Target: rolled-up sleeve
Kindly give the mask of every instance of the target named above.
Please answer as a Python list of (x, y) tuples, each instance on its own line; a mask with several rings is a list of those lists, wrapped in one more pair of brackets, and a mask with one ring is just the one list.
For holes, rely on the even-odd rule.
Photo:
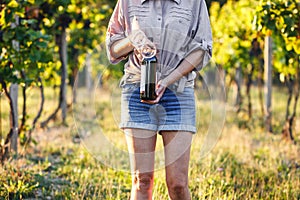
[(125, 34), (125, 26), (124, 15), (122, 7), (122, 0), (118, 0), (118, 1), (109, 22), (106, 34), (106, 43), (107, 55), (109, 59), (109, 60), (112, 64), (116, 64), (125, 59), (125, 57), (121, 57), (117, 58), (112, 56), (111, 53), (111, 47), (113, 43), (126, 37)]
[(206, 4), (204, 0), (200, 0), (200, 4), (199, 9), (197, 13), (198, 15), (194, 30), (192, 32), (192, 37), (191, 42), (188, 46), (188, 50), (187, 55), (196, 50), (200, 49), (204, 50), (203, 61), (197, 66), (196, 67), (197, 70), (200, 70), (206, 66), (209, 62), (211, 60), (212, 54), (213, 43), (212, 34), (208, 11), (207, 8)]

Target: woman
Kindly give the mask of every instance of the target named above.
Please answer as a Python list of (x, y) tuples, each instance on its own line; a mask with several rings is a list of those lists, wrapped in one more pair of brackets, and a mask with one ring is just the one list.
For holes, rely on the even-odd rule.
[[(125, 73), (121, 82), (122, 92), (121, 119), (120, 128), (124, 129), (130, 157), (132, 176), (132, 184), (131, 199), (152, 199), (152, 193), (154, 174), (154, 158), (157, 135), (158, 132), (162, 137), (164, 146), (166, 178), (169, 196), (173, 200), (178, 199), (183, 200), (192, 199), (188, 188), (188, 170), (192, 137), (196, 131), (195, 120), (194, 81), (195, 77), (193, 71), (202, 69), (211, 58), (212, 40), (209, 18), (206, 5), (204, 0), (118, 0), (108, 26), (106, 44), (107, 42), (107, 51), (110, 62), (114, 64), (128, 58), (128, 62), (124, 66)], [(147, 38), (153, 42), (157, 49), (157, 80), (156, 89), (157, 99), (149, 101), (140, 101), (139, 87), (141, 68), (141, 57), (135, 44), (137, 30), (144, 32)]]

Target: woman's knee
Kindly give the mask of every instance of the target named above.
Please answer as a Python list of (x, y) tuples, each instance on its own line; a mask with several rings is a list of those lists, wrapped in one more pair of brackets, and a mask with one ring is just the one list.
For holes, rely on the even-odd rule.
[(153, 182), (153, 173), (139, 173), (137, 171), (134, 175), (134, 179), (133, 181), (136, 189), (142, 191), (148, 191), (152, 188)]
[(173, 177), (171, 178), (167, 178), (167, 185), (168, 189), (171, 194), (175, 194), (176, 196), (180, 196), (185, 193), (188, 189), (188, 182), (187, 177), (183, 177), (181, 178), (177, 177)]

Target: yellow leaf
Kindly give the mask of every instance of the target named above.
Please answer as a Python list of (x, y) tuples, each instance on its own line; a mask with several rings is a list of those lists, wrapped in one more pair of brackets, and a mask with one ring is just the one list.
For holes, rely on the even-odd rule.
[(68, 11), (71, 12), (75, 12), (76, 10), (76, 6), (71, 4), (72, 5), (68, 5)]
[(300, 39), (296, 39), (298, 40), (294, 43), (293, 42), (293, 47), (295, 51), (299, 56), (300, 54)]
[(19, 7), (18, 6), (18, 2), (15, 0), (11, 0), (13, 1), (9, 2), (7, 6), (13, 8)]
[(26, 17), (25, 16), (25, 14), (21, 12), (16, 12), (15, 14), (22, 18)]
[(27, 44), (28, 47), (30, 47), (32, 43), (32, 41), (28, 41)]
[(272, 30), (269, 30), (269, 28), (266, 32), (267, 37), (268, 36), (271, 36), (272, 34)]
[(5, 145), (5, 140), (3, 139), (0, 140), (0, 145), (3, 146)]
[(60, 12), (64, 11), (64, 7), (63, 6), (59, 6), (58, 9)]
[(286, 47), (287, 52), (288, 51), (291, 51), (293, 48), (293, 44), (289, 43), (291, 44), (287, 44)]
[(80, 22), (77, 24), (77, 28), (80, 29), (82, 29), (84, 27), (84, 23)]
[(97, 26), (93, 23), (91, 23), (90, 26), (90, 28), (95, 28)]
[(52, 25), (51, 21), (47, 18), (44, 18), (43, 21), (45, 25), (46, 26), (51, 27), (49, 26), (53, 26)]
[(280, 77), (279, 77), (281, 82), (284, 83), (285, 81), (285, 75), (282, 73), (280, 73)]

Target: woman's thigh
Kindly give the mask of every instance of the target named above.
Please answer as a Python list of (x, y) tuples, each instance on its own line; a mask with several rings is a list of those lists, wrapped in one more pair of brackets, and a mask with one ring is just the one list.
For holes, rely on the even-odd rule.
[(164, 146), (165, 156), (166, 174), (167, 182), (171, 183), (182, 182), (186, 184), (187, 184), (188, 178), (188, 174), (190, 155), (190, 148), (193, 134), (190, 132), (186, 132), (178, 131), (180, 132), (172, 131), (163, 131), (162, 134)]
[(128, 148), (130, 159), (131, 169), (133, 172), (137, 171), (140, 173), (154, 172), (155, 149), (156, 145), (157, 133), (154, 131), (139, 129), (126, 129), (124, 130)]

